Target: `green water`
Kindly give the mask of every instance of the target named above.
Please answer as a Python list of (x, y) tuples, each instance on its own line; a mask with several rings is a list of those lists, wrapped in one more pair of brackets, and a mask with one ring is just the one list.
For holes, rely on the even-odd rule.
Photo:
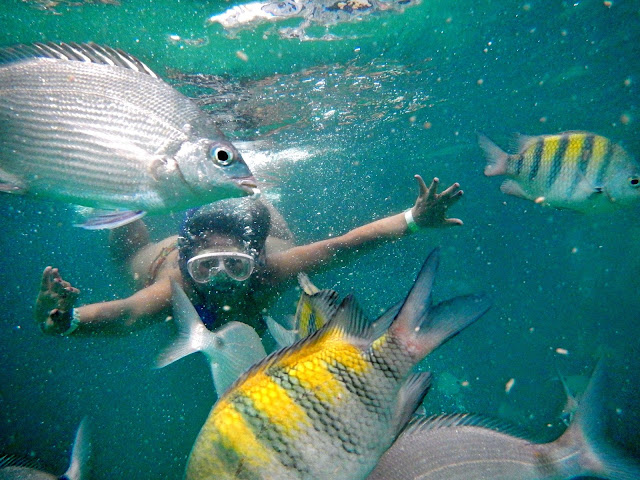
[[(33, 2), (3, 0), (0, 9), (0, 46), (37, 41), (93, 41), (119, 47), (135, 55), (192, 96), (212, 96), (222, 91), (185, 85), (176, 72), (222, 76), (226, 96), (208, 107), (226, 132), (236, 140), (261, 140), (245, 153), (302, 244), (322, 239), (411, 206), (418, 192), (412, 175), (439, 176), (443, 184), (460, 181), (466, 197), (449, 212), (466, 223), (460, 228), (424, 232), (383, 247), (313, 280), (318, 286), (334, 288), (343, 295), (353, 292), (371, 316), (403, 297), (425, 255), (436, 245), (444, 247), (436, 294), (441, 300), (461, 293), (487, 291), (495, 301), (491, 312), (433, 355), (424, 366), (436, 372), (436, 385), (424, 404), (429, 413), (473, 411), (507, 419), (548, 440), (563, 431), (559, 415), (565, 400), (555, 369), (584, 380), (604, 351), (616, 357), (610, 407), (619, 409), (616, 438), (632, 448), (639, 440), (636, 410), (627, 406), (637, 390), (638, 366), (631, 351), (639, 346), (636, 334), (640, 308), (640, 227), (637, 208), (592, 217), (543, 207), (500, 193), (500, 179), (482, 176), (484, 162), (474, 137), (480, 130), (506, 148), (513, 131), (532, 135), (570, 130), (592, 130), (621, 143), (639, 158), (640, 1), (613, 1), (609, 8), (601, 1), (424, 1), (400, 14), (381, 15), (329, 27), (314, 25), (306, 32), (317, 39), (330, 32), (336, 41), (281, 39), (277, 29), (299, 21), (259, 25), (229, 37), (219, 25), (205, 26), (205, 19), (234, 3), (193, 0), (121, 0), (120, 5), (60, 5), (53, 10), (36, 9)], [(41, 273), (46, 265), (55, 265), (82, 290), (81, 304), (118, 298), (132, 292), (108, 259), (107, 233), (72, 229), (73, 212), (66, 206), (2, 195), (0, 205), (2, 222), (0, 274), (4, 312), (0, 327), (0, 451), (34, 454), (55, 474), (65, 471), (75, 428), (84, 414), (90, 416), (96, 450), (93, 478), (180, 479), (190, 447), (215, 398), (204, 359), (196, 355), (158, 372), (150, 369), (156, 352), (171, 337), (167, 326), (154, 327), (127, 338), (66, 339), (43, 337), (30, 319)], [(155, 239), (174, 232), (180, 216), (148, 218)], [(296, 292), (286, 292), (270, 313), (275, 317), (293, 312)], [(516, 379), (510, 394), (505, 393), (506, 382)]]

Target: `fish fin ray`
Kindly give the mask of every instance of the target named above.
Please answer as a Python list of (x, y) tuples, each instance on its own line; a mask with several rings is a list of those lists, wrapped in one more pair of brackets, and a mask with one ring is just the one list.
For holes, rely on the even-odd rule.
[(574, 446), (580, 453), (580, 464), (592, 474), (618, 480), (630, 480), (640, 478), (640, 461), (636, 458), (632, 458), (624, 451), (608, 440), (610, 414), (606, 412), (604, 400), (608, 389), (611, 388), (608, 374), (604, 359), (600, 359), (597, 364), (587, 387), (581, 398), (573, 420), (561, 437), (566, 442)]
[(475, 295), (459, 296), (432, 306), (432, 289), (439, 261), (439, 249), (435, 248), (430, 254), (425, 261), (398, 314), (389, 328), (389, 332), (407, 347), (409, 354), (418, 361), (439, 346), (443, 344), (479, 318), (490, 308), (491, 303), (487, 295)]
[(431, 385), (432, 377), (429, 372), (421, 372), (409, 375), (401, 387), (398, 393), (394, 419), (395, 431), (394, 437), (398, 435), (405, 427), (418, 407), (422, 402)]
[(97, 210), (90, 214), (84, 223), (74, 224), (75, 227), (80, 227), (88, 230), (113, 229), (133, 222), (145, 216), (147, 212), (143, 211), (135, 211), (121, 210), (117, 211)]
[(96, 44), (92, 42), (88, 43), (57, 43), (51, 42), (43, 43), (38, 42), (31, 44), (22, 44), (0, 49), (0, 63), (7, 63), (34, 58), (48, 58), (69, 61), (77, 61), (105, 65), (116, 66), (139, 72), (155, 78), (161, 78), (141, 61), (122, 50)]
[(487, 162), (484, 171), (485, 176), (495, 176), (507, 174), (507, 163), (509, 155), (496, 144), (486, 136), (478, 132), (477, 136), (478, 144), (483, 151)]
[(0, 469), (8, 467), (23, 467), (35, 469), (41, 469), (42, 467), (41, 463), (39, 459), (27, 456), (23, 456), (10, 454), (0, 455)]
[(340, 304), (335, 314), (327, 325), (326, 332), (346, 339), (363, 350), (368, 348), (377, 337), (375, 337), (376, 330), (372, 328), (372, 324), (367, 318), (353, 295), (347, 295)]
[(416, 334), (420, 339), (421, 348), (426, 349), (428, 353), (455, 336), (489, 310), (491, 302), (485, 294), (472, 294), (452, 298), (436, 305), (428, 312), (428, 318), (420, 326)]
[(298, 338), (299, 331), (292, 329), (288, 329), (279, 323), (275, 321), (272, 317), (267, 316), (265, 320), (268, 329), (270, 333), (280, 348), (288, 347), (294, 343)]
[[(308, 322), (308, 335), (321, 328), (331, 320), (336, 314), (340, 305), (337, 292), (327, 289), (325, 290), (321, 290), (314, 294), (308, 297), (308, 301), (310, 308), (310, 312), (313, 316), (314, 322)], [(301, 326), (300, 322), (296, 326), (299, 330)]]
[(220, 397), (239, 377), (253, 365), (261, 361), (266, 355), (259, 337), (253, 328), (246, 324), (234, 321), (229, 322), (215, 331), (210, 331), (205, 327), (193, 305), (182, 289), (176, 282), (172, 280), (172, 302), (174, 318), (178, 331), (176, 339), (157, 356), (155, 368), (161, 368), (182, 358), (198, 351), (202, 352), (208, 359), (215, 388)]
[(372, 327), (374, 331), (373, 337), (378, 338), (386, 332), (390, 326), (400, 310), (403, 304), (402, 301), (395, 304), (382, 314), (379, 318), (372, 322)]
[(204, 342), (202, 338), (206, 333), (206, 328), (195, 308), (183, 290), (176, 282), (171, 280), (173, 319), (178, 331), (174, 340), (157, 355), (154, 368), (162, 368), (176, 361), (200, 350)]
[(304, 273), (298, 273), (298, 281), (300, 286), (304, 293), (308, 295), (312, 295), (318, 293), (320, 290), (313, 284), (308, 276)]
[(501, 184), (500, 189), (503, 193), (525, 199), (530, 200), (536, 200), (532, 196), (525, 192), (521, 185), (516, 181), (511, 179), (507, 179)]
[(89, 430), (87, 417), (84, 417), (81, 422), (76, 433), (72, 449), (70, 464), (67, 470), (62, 476), (70, 480), (80, 480), (88, 477), (89, 464), (92, 452), (92, 447)]
[(22, 180), (17, 176), (9, 173), (0, 168), (0, 192), (4, 193), (19, 194), (26, 194), (27, 190), (26, 186)]
[(519, 133), (515, 133), (513, 139), (513, 147), (518, 153), (522, 153), (530, 147), (539, 140), (540, 136), (527, 135)]
[(427, 416), (414, 416), (402, 433), (408, 435), (431, 430), (464, 426), (469, 426), (491, 430), (525, 440), (530, 440), (531, 435), (523, 429), (504, 420), (492, 418), (484, 415), (465, 413), (458, 413), (454, 414), (446, 414)]

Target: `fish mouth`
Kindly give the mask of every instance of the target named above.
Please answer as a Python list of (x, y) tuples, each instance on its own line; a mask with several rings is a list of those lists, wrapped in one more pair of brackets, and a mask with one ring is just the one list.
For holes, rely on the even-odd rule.
[(246, 177), (236, 180), (236, 184), (243, 190), (251, 195), (260, 193), (260, 191), (257, 185), (255, 178), (251, 176), (252, 177)]

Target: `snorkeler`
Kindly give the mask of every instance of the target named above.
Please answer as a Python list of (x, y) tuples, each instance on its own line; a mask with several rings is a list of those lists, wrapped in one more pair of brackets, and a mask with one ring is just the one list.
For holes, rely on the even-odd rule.
[(127, 298), (74, 307), (80, 291), (62, 278), (57, 268), (47, 267), (44, 271), (35, 310), (35, 318), (44, 333), (65, 335), (91, 333), (123, 334), (166, 319), (171, 313), (171, 279), (182, 287), (209, 329), (215, 328), (232, 319), (250, 324), (261, 333), (265, 330), (263, 314), (282, 290), (294, 284), (299, 272), (311, 273), (330, 268), (340, 262), (364, 253), (386, 241), (391, 241), (425, 228), (462, 225), (462, 220), (446, 217), (446, 210), (460, 199), (463, 193), (457, 182), (438, 195), (436, 177), (428, 188), (422, 178), (416, 175), (420, 193), (413, 207), (405, 211), (356, 228), (343, 235), (301, 246), (294, 246), (293, 237), (281, 215), (262, 200), (249, 197), (219, 201), (188, 212), (180, 228), (180, 234), (155, 243), (150, 243), (148, 231), (141, 220), (111, 231), (110, 245), (115, 260), (125, 266), (135, 283), (137, 292)]

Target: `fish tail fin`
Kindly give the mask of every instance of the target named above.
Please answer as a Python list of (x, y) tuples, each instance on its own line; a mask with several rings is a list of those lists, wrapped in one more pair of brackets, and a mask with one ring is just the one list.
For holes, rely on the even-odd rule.
[(640, 478), (640, 462), (624, 452), (621, 447), (616, 447), (608, 438), (609, 425), (606, 418), (611, 416), (604, 408), (604, 401), (608, 385), (606, 368), (602, 359), (597, 365), (587, 388), (581, 399), (573, 421), (563, 435), (556, 441), (558, 445), (569, 445), (572, 450), (579, 449), (580, 453), (579, 461), (580, 475), (592, 475), (613, 480), (630, 480)]
[(200, 351), (207, 357), (216, 391), (220, 395), (248, 368), (266, 356), (266, 352), (258, 335), (253, 328), (246, 324), (234, 321), (229, 322), (214, 332), (208, 330), (201, 320), (193, 305), (180, 286), (172, 280), (172, 304), (174, 319), (178, 329), (178, 334), (174, 341), (159, 354), (156, 360), (156, 368), (161, 368), (193, 353)]
[(171, 281), (172, 293), (172, 297), (173, 319), (178, 331), (176, 336), (172, 342), (160, 352), (156, 358), (155, 368), (162, 368), (178, 360), (198, 351), (202, 351), (205, 343), (205, 338), (209, 332), (203, 323), (193, 305), (184, 292), (176, 282)]
[(486, 295), (475, 295), (459, 296), (432, 306), (432, 290), (439, 261), (439, 249), (435, 248), (428, 256), (411, 289), (389, 329), (390, 333), (403, 342), (407, 350), (414, 360), (418, 361), (451, 338), (483, 315), (490, 308), (491, 303)]
[(71, 459), (69, 467), (62, 477), (69, 480), (80, 480), (88, 478), (89, 463), (91, 455), (91, 443), (87, 425), (88, 423), (86, 416), (81, 422), (78, 428), (72, 448)]
[(477, 135), (479, 145), (484, 152), (487, 163), (484, 170), (484, 174), (487, 176), (492, 176), (503, 175), (507, 173), (507, 163), (509, 155), (496, 144), (483, 134), (479, 133)]

